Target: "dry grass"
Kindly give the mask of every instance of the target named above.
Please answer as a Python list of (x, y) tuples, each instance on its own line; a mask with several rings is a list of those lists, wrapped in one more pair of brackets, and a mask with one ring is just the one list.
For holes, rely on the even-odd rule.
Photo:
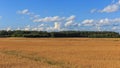
[(15, 38), (1, 38), (0, 41), (0, 68), (120, 68), (120, 39), (118, 38), (110, 39), (104, 39), (98, 38), (100, 39), (96, 39), (80, 38), (82, 39), (76, 38), (65, 38), (59, 39), (61, 38), (51, 39), (53, 38), (39, 39)]

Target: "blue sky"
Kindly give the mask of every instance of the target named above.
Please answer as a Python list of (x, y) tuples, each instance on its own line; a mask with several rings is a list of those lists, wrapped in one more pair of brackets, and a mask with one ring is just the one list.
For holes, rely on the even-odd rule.
[(120, 32), (120, 0), (10, 0), (0, 0), (0, 29), (3, 30), (29, 30), (48, 31), (55, 31), (72, 30), (76, 30), (99, 31), (113, 31)]

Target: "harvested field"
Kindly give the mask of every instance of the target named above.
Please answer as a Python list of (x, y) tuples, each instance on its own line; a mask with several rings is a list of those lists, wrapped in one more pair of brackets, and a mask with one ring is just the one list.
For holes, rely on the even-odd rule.
[(36, 38), (38, 39), (32, 38), (1, 38), (0, 41), (0, 68), (120, 68), (120, 38), (112, 38), (114, 39), (108, 38), (110, 39), (106, 38), (102, 39), (103, 38), (96, 39), (98, 38), (91, 39), (93, 38), (87, 39), (89, 38)]

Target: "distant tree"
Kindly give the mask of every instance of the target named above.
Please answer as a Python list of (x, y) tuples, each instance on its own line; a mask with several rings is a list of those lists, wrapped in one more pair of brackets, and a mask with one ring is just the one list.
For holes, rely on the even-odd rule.
[(19, 31), (21, 30), (17, 31), (6, 31), (2, 30), (1, 32), (0, 30), (0, 37), (23, 37), (34, 38), (49, 37), (53, 38), (58, 37), (62, 37), (60, 38), (65, 37), (72, 37), (87, 38), (120, 38), (120, 34), (115, 32), (105, 31), (67, 31), (53, 32), (39, 31)]

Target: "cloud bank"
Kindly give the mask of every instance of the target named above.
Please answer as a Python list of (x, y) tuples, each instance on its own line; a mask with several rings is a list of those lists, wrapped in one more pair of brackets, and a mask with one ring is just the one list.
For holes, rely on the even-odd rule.
[[(36, 14), (32, 12), (31, 12), (27, 9), (25, 9), (17, 12), (19, 13), (17, 14), (28, 15), (32, 22), (36, 23), (40, 23), (39, 24), (37, 27), (32, 27), (29, 25), (25, 26), (25, 28), (21, 30), (26, 30), (26, 31), (30, 30), (43, 31), (61, 31), (73, 29), (74, 31), (74, 29), (77, 30), (81, 30), (81, 28), (92, 27), (94, 31), (95, 30), (102, 31), (104, 27), (104, 29), (107, 29), (107, 27), (110, 27), (110, 30), (118, 30), (120, 27), (117, 26), (120, 26), (120, 18), (115, 18), (111, 19), (109, 18), (97, 19), (99, 20), (93, 19), (87, 19), (79, 21), (76, 20), (76, 16), (75, 15), (71, 15), (67, 17), (65, 16), (62, 17), (57, 15), (56, 16), (52, 16), (40, 17), (41, 16)], [(110, 5), (106, 7), (102, 10), (99, 12), (109, 12), (107, 13), (117, 11), (118, 9), (113, 9), (113, 7), (115, 8), (117, 4), (118, 7), (120, 4), (120, 2), (117, 2), (117, 3)], [(46, 23), (54, 24), (52, 25), (50, 25)], [(94, 11), (96, 11), (95, 9)]]

